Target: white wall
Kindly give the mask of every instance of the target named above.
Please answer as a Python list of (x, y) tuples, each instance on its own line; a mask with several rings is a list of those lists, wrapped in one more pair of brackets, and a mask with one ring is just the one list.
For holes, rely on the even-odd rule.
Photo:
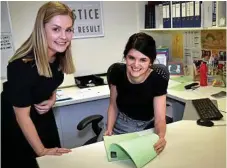
[[(103, 1), (103, 10), (104, 28), (105, 36), (100, 38), (76, 39), (72, 40), (72, 49), (74, 60), (76, 67), (76, 76), (88, 75), (90, 74), (105, 73), (108, 67), (113, 63), (117, 61), (121, 61), (123, 56), (123, 50), (128, 39), (130, 35), (138, 31), (143, 25), (144, 15), (143, 6), (146, 2), (126, 1)], [(21, 2), (13, 1), (15, 2), (9, 1), (9, 5), (12, 22), (12, 26), (14, 38), (14, 42), (16, 49), (25, 41), (32, 31), (36, 15), (40, 6), (46, 2), (42, 1), (36, 1), (32, 2), (26, 1)]]

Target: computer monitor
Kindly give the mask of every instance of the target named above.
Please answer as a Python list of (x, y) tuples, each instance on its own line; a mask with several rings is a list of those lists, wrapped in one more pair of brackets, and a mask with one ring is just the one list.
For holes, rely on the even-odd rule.
[(166, 66), (167, 66), (167, 60), (168, 62), (167, 53), (165, 52), (157, 52), (156, 58), (154, 62), (154, 64), (162, 64)]

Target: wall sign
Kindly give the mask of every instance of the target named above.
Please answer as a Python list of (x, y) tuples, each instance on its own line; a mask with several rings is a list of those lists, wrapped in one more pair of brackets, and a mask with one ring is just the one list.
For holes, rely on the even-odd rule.
[(72, 38), (85, 38), (96, 37), (100, 37), (104, 36), (103, 16), (102, 6), (102, 2), (100, 1), (63, 1), (63, 3), (67, 4), (74, 12), (76, 19), (74, 25), (74, 37)]

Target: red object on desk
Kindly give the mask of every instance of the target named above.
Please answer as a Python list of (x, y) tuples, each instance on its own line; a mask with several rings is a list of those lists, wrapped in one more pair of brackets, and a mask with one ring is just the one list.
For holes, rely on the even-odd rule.
[(205, 62), (202, 62), (200, 66), (200, 86), (207, 86), (207, 76), (208, 70), (207, 66)]
[(224, 65), (222, 64), (218, 64), (218, 69), (221, 69), (221, 71)]

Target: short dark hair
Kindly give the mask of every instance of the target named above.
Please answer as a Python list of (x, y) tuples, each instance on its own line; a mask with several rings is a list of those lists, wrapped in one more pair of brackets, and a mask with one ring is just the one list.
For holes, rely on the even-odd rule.
[(125, 47), (124, 53), (124, 57), (125, 59), (127, 55), (130, 49), (135, 49), (145, 55), (150, 58), (151, 63), (153, 63), (156, 58), (156, 45), (155, 41), (152, 37), (145, 33), (139, 32), (141, 33), (136, 33), (130, 36), (127, 43)]

